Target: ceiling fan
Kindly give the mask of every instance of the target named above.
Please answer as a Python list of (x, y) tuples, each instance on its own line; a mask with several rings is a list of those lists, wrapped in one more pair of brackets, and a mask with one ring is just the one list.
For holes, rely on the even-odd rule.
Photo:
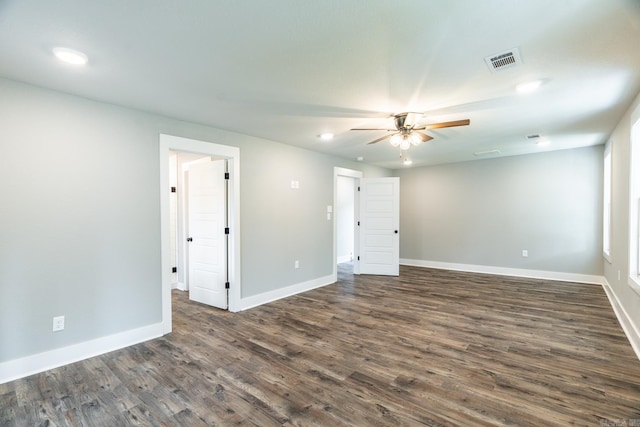
[(392, 146), (398, 147), (402, 150), (407, 150), (413, 145), (418, 145), (423, 142), (426, 142), (433, 139), (433, 137), (417, 131), (470, 125), (469, 119), (429, 124), (416, 127), (416, 122), (424, 113), (407, 112), (393, 115), (395, 127), (395, 129), (371, 128), (355, 128), (350, 130), (364, 130), (368, 131), (375, 130), (384, 130), (389, 132), (393, 132), (370, 142), (367, 144), (374, 144), (384, 140), (389, 139)]

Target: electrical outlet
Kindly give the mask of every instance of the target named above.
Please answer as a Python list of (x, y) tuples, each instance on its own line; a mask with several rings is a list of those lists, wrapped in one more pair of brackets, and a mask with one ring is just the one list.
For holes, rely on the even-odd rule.
[(297, 269), (301, 268), (300, 267), (299, 264), (299, 260), (295, 260), (294, 264), (294, 268)]
[(522, 257), (528, 257), (528, 250), (522, 250)]
[(64, 330), (64, 320), (65, 320), (64, 316), (56, 316), (58, 317), (53, 317), (53, 332), (61, 331)]

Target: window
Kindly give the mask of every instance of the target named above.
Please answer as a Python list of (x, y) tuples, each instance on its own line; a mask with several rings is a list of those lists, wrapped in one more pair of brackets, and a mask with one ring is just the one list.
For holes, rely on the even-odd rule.
[(605, 145), (604, 157), (603, 197), (603, 254), (607, 261), (611, 262), (610, 256), (611, 248), (611, 189), (612, 171), (611, 148), (611, 140)]
[(629, 284), (640, 292), (640, 199), (640, 119), (637, 118), (631, 129), (631, 148), (630, 181), (629, 220)]

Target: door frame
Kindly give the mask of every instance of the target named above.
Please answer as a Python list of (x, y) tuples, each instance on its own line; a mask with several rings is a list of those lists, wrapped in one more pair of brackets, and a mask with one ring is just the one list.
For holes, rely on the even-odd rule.
[(228, 204), (230, 233), (228, 253), (229, 257), (229, 281), (231, 285), (229, 291), (229, 311), (235, 312), (240, 310), (241, 289), (240, 206), (240, 148), (165, 134), (159, 135), (160, 196), (161, 242), (162, 325), (164, 335), (172, 332), (171, 274), (170, 206), (169, 157), (171, 151), (188, 152), (214, 156), (228, 160), (230, 179)]
[[(338, 176), (343, 176), (358, 179), (363, 178), (363, 172), (355, 170), (338, 167), (334, 167), (334, 174), (333, 207), (333, 250), (332, 259), (333, 271), (332, 273), (334, 281), (337, 281), (337, 202), (338, 180)], [(357, 261), (357, 256), (359, 255), (358, 228), (354, 225), (354, 274), (359, 274), (359, 266)], [(354, 222), (358, 221), (359, 214), (358, 203), (358, 194), (354, 194), (355, 207), (354, 218)]]

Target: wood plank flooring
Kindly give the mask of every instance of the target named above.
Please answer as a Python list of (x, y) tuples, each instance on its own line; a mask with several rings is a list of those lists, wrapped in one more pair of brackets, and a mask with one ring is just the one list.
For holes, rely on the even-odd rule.
[(348, 266), (340, 266), (338, 283), (236, 314), (189, 302), (185, 293), (173, 291), (174, 332), (168, 336), (46, 372), (0, 386), (0, 426), (219, 426), (236, 425), (277, 426), (471, 426), (640, 425), (640, 366), (613, 313), (603, 290), (599, 286), (402, 267), (400, 277), (352, 276)]

